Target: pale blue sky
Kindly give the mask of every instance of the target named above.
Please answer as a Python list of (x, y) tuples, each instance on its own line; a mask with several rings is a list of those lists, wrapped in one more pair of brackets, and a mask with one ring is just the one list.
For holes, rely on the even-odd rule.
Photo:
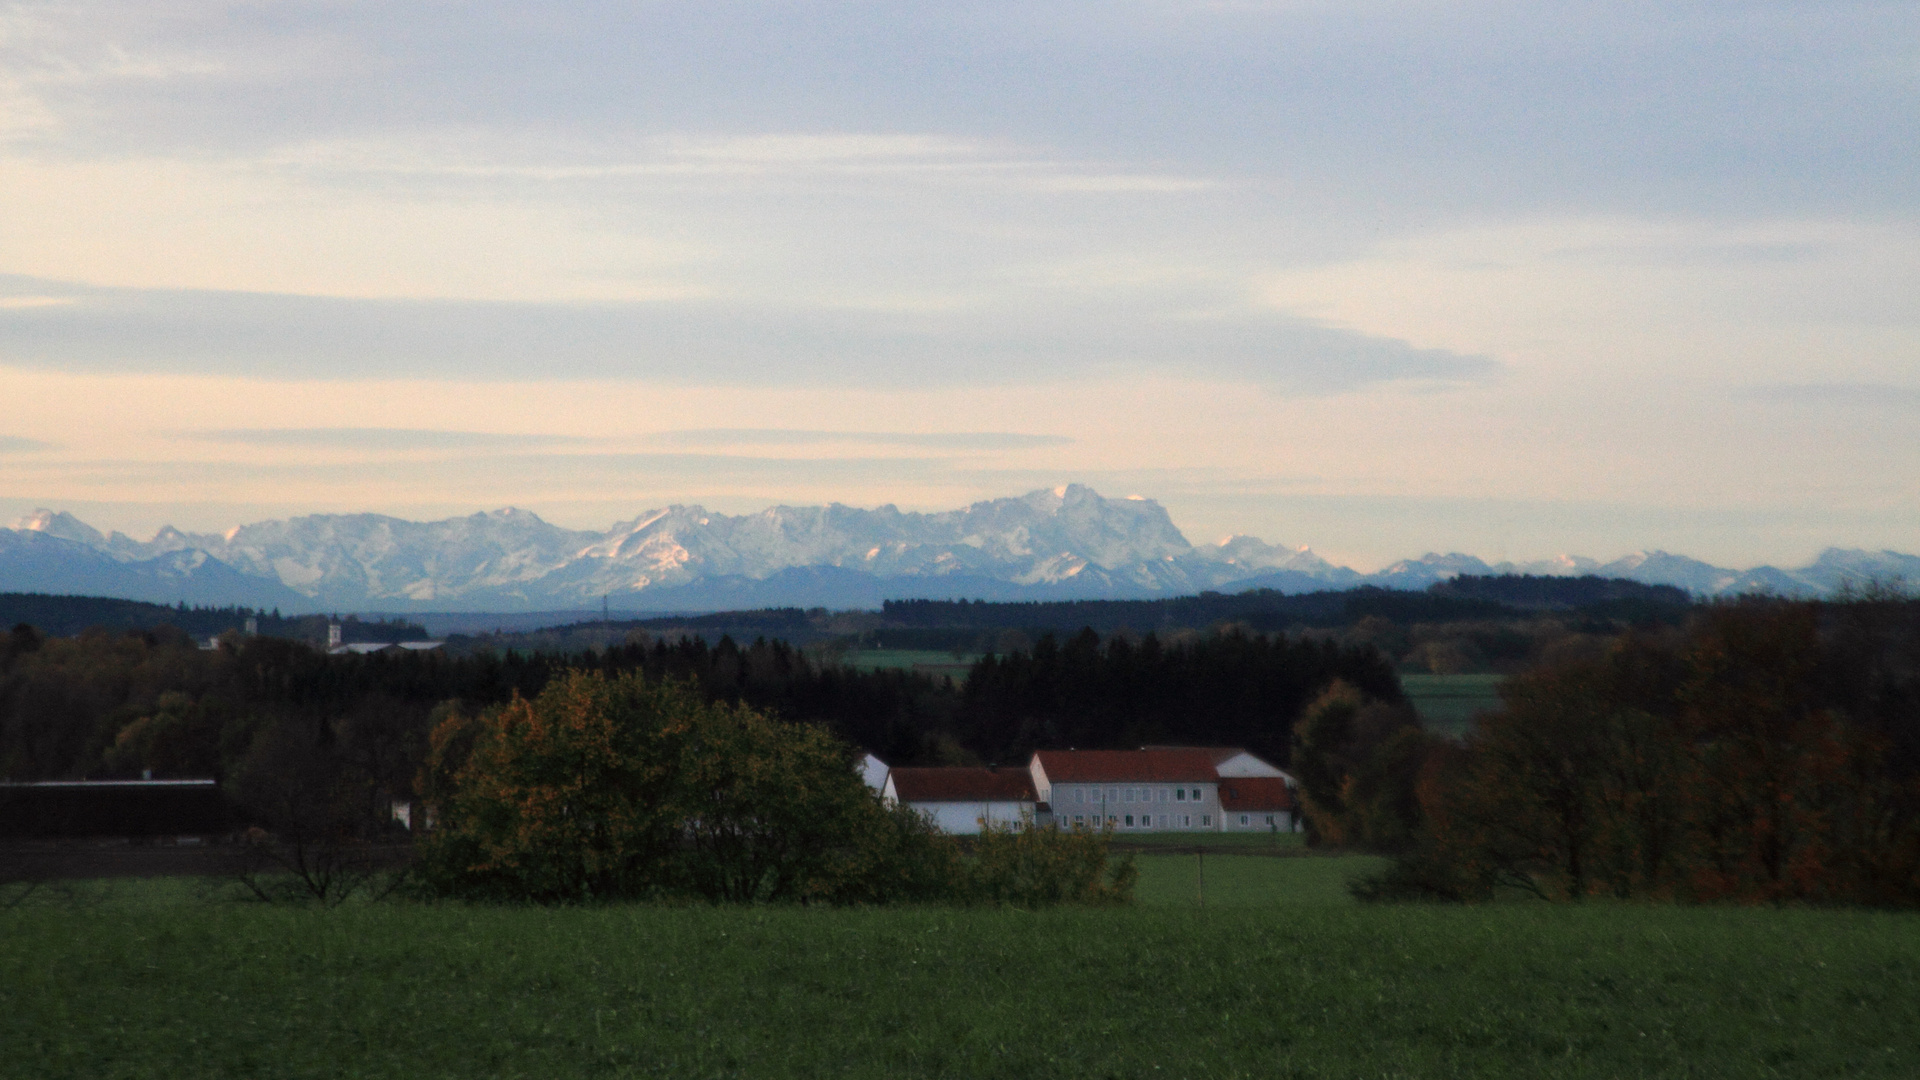
[(724, 3), (17, 3), (0, 6), (0, 512), (66, 507), (106, 529), (223, 528), (259, 515), (369, 509), (417, 517), (517, 504), (589, 528), (674, 500), (733, 510), (826, 500), (932, 509), (1074, 480), (1161, 499), (1196, 542), (1243, 531), (1368, 566), (1433, 548), (1514, 557), (1668, 548), (1729, 564), (1803, 561), (1826, 544), (1920, 549), (1920, 4), (1846, 3), (1162, 2), (1090, 4)]

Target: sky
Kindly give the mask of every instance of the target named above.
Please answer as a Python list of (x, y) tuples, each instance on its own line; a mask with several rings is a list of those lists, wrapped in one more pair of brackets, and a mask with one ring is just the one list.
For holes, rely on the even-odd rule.
[(1070, 482), (1158, 499), (1195, 543), (1248, 533), (1367, 569), (1432, 550), (1514, 559), (1665, 549), (1732, 566), (1804, 564), (1825, 546), (1920, 549), (1920, 4), (1851, 2), (1455, 3), (1438, 0), (992, 2), (200, 3), (0, 3), (0, 518), (46, 506), (143, 538), (165, 523), (201, 531), (301, 513), (373, 511), (424, 520), (514, 504), (568, 527), (598, 528), (672, 502), (731, 512), (827, 502), (935, 510)]

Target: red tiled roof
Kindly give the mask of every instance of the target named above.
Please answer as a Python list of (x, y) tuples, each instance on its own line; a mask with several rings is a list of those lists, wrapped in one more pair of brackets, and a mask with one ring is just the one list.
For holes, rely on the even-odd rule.
[(1214, 751), (1208, 749), (1171, 748), (1135, 751), (1038, 751), (1036, 755), (1050, 783), (1207, 782), (1218, 780)]
[(890, 773), (896, 796), (904, 802), (943, 802), (1034, 801), (1036, 796), (1030, 775), (1026, 769), (950, 767), (946, 768), (895, 768)]
[(1242, 747), (1209, 747), (1150, 745), (1139, 748), (1144, 751), (1186, 751), (1203, 752), (1210, 755), (1216, 765), (1223, 763), (1236, 756), (1247, 753)]
[(1289, 811), (1293, 809), (1293, 800), (1284, 778), (1276, 777), (1225, 778), (1220, 782), (1219, 793), (1223, 809), (1229, 811)]

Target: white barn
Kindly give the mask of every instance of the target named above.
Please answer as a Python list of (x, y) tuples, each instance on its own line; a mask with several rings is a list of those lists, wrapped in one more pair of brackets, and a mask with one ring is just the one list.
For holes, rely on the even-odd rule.
[(1029, 770), (1017, 768), (894, 768), (887, 774), (883, 796), (890, 802), (901, 802), (928, 816), (937, 827), (948, 833), (965, 835), (981, 833), (981, 822), (1019, 826), (1025, 821), (1037, 819), (1043, 811), (1035, 794)]
[(1293, 831), (1292, 779), (1283, 771), (1241, 748), (1155, 746), (1133, 751), (1038, 751), (1028, 764), (1037, 798), (1051, 810), (1051, 820), (1064, 828), (1112, 828), (1117, 832), (1211, 832), (1247, 829)]

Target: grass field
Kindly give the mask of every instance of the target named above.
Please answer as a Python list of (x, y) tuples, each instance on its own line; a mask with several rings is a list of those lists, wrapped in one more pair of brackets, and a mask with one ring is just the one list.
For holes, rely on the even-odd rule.
[(844, 653), (841, 662), (845, 666), (861, 670), (901, 669), (918, 671), (935, 676), (948, 675), (956, 682), (964, 682), (969, 669), (980, 658), (975, 654), (965, 654), (959, 660), (949, 651), (918, 650), (867, 649)]
[(1302, 904), (1345, 906), (1354, 904), (1346, 888), (1351, 878), (1383, 868), (1386, 860), (1371, 856), (1260, 858), (1208, 853), (1204, 856), (1139, 854), (1134, 857), (1140, 874), (1135, 898), (1142, 907), (1227, 908), (1284, 908)]
[(1189, 849), (1203, 846), (1208, 852), (1239, 853), (1306, 853), (1305, 834), (1299, 833), (1244, 832), (1240, 833), (1197, 832), (1117, 832), (1112, 836), (1116, 850), (1151, 850), (1163, 848)]
[(1495, 708), (1499, 705), (1498, 688), (1505, 677), (1497, 674), (1466, 674), (1458, 675), (1402, 674), (1400, 678), (1403, 687), (1427, 727), (1437, 732), (1458, 736), (1466, 733), (1476, 712)]
[[(1205, 911), (1176, 906), (1191, 856), (1143, 856), (1141, 905), (1120, 910), (863, 910), (628, 907), (536, 910), (388, 903), (322, 910), (205, 902), (187, 882), (118, 882), (0, 912), (0, 1074), (24, 1077), (1047, 1077), (1909, 1077), (1920, 1074), (1920, 917), (1869, 912), (1612, 906), (1363, 907), (1344, 902), (1332, 885), (1350, 869), (1337, 859), (1208, 857), (1209, 903)], [(1261, 876), (1271, 903), (1228, 904), (1234, 874)]]

